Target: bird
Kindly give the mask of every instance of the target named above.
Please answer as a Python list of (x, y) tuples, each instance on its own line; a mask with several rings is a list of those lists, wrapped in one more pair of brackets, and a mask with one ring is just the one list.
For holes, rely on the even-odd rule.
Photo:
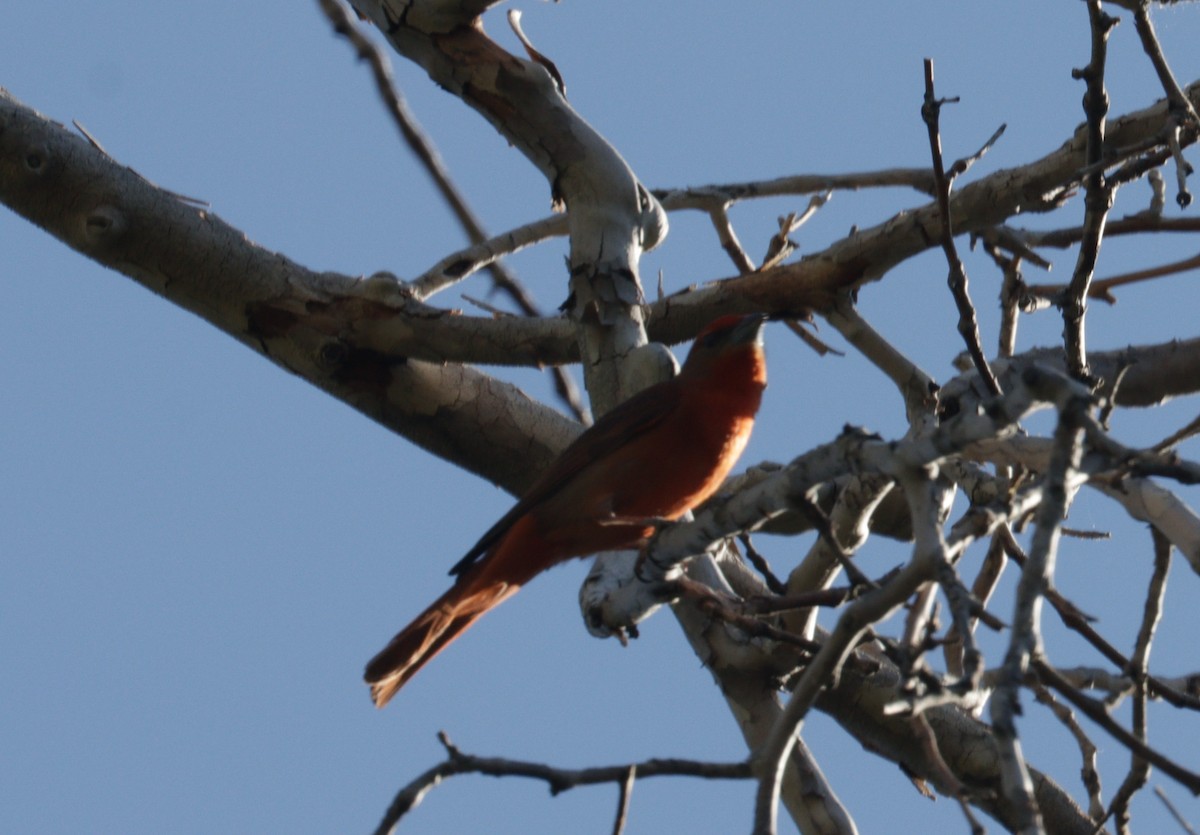
[(506, 600), (538, 574), (566, 560), (599, 552), (643, 546), (661, 522), (677, 519), (715, 494), (746, 447), (766, 384), (766, 362), (762, 338), (763, 314), (729, 315), (716, 318), (698, 334), (679, 374), (642, 390), (603, 415), (563, 450), (509, 511), (449, 571), (456, 578), (451, 588), (399, 633), (367, 664), (364, 674), (374, 705), (381, 708), (426, 664), (490, 610)]

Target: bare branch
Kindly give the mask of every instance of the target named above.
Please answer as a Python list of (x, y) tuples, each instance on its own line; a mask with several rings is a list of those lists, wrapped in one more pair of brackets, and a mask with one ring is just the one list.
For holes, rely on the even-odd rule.
[(738, 539), (741, 543), (745, 552), (745, 557), (758, 572), (769, 589), (777, 595), (785, 594), (786, 586), (773, 571), (766, 559), (755, 547), (749, 534), (744, 533), (739, 535)]
[[(1189, 258), (1156, 267), (1130, 272), (1107, 278), (1090, 282), (1087, 292), (1088, 297), (1098, 299), (1111, 304), (1116, 304), (1116, 298), (1110, 290), (1115, 287), (1142, 282), (1161, 277), (1174, 275), (1200, 268), (1200, 254)], [(1032, 285), (1024, 288), (1030, 295), (1054, 300), (1061, 298), (1068, 289), (1068, 285), (1043, 285)]]
[[(488, 239), (396, 90), (386, 60), (336, 0), (318, 0), (333, 24), (369, 63), (388, 110), (467, 228), (472, 245), (449, 255), (408, 284), (385, 272), (364, 278), (312, 271), (257, 246), (194, 200), (167, 192), (113, 161), (85, 130), (83, 143), (0, 93), (0, 199), (99, 263), (111, 265), (430, 451), (519, 492), (581, 427), (463, 362), (549, 366), (566, 387), (565, 363), (581, 362), (601, 411), (667, 368), (640, 376), (625, 358), (670, 355), (662, 344), (683, 341), (719, 312), (767, 310), (816, 345), (800, 323), (821, 314), (902, 392), (909, 431), (888, 441), (853, 429), (782, 466), (766, 464), (739, 478), (691, 519), (663, 528), (644, 551), (615, 558), (643, 609), (608, 633), (636, 636), (636, 620), (667, 597), (700, 658), (711, 668), (754, 755), (753, 763), (662, 761), (580, 770), (464, 754), (442, 736), (447, 758), (398, 793), (383, 827), (387, 830), (447, 776), (470, 772), (542, 779), (555, 792), (599, 781), (620, 786), (613, 832), (626, 829), (635, 779), (660, 773), (757, 780), (756, 832), (773, 834), (780, 801), (804, 832), (851, 833), (856, 829), (799, 734), (810, 709), (826, 710), (870, 750), (897, 763), (923, 792), (944, 791), (960, 801), (973, 831), (981, 831), (968, 802), (1017, 831), (1093, 832), (1103, 811), (1095, 748), (1074, 714), (1048, 687), (1114, 734), (1133, 754), (1128, 776), (1111, 804), (1119, 829), (1128, 829), (1128, 804), (1155, 765), (1200, 792), (1200, 777), (1153, 750), (1145, 719), (1151, 699), (1200, 710), (1200, 675), (1153, 676), (1149, 655), (1173, 546), (1200, 572), (1200, 518), (1164, 480), (1200, 484), (1200, 465), (1169, 450), (1200, 427), (1200, 418), (1151, 449), (1131, 449), (1112, 439), (1107, 420), (1113, 406), (1153, 405), (1200, 388), (1200, 338), (1089, 355), (1085, 338), (1086, 303), (1124, 285), (1197, 267), (1200, 257), (1096, 281), (1104, 235), (1199, 230), (1198, 221), (1164, 219), (1161, 167), (1174, 160), (1181, 203), (1189, 198), (1184, 150), (1198, 139), (1200, 82), (1180, 90), (1156, 41), (1145, 0), (1086, 0), (1093, 35), (1084, 126), (1058, 149), (1033, 162), (956, 183), (999, 139), (1003, 126), (973, 155), (945, 165), (931, 62), (926, 63), (925, 107), (932, 166), (649, 192), (613, 147), (566, 103), (563, 77), (509, 16), (524, 53), (511, 54), (487, 36), (479, 16), (497, 0), (352, 0), (403, 54), (495, 126), (539, 170), (562, 213)], [(1133, 652), (1125, 657), (1053, 583), (1055, 551), (1072, 493), (1090, 485), (1151, 526), (1156, 560)], [(943, 387), (861, 318), (856, 295), (907, 259), (941, 244), (972, 369)], [(707, 211), (738, 275), (664, 295), (647, 305), (638, 273), (640, 257), (666, 234), (666, 211)], [(1014, 715), (1021, 686), (1047, 702), (1079, 742), (1092, 821), (1057, 785), (1023, 760)], [(1105, 91), (1105, 40), (1112, 25), (1102, 1), (1130, 8), (1168, 100), (1110, 122)], [(914, 188), (933, 200), (852, 232), (797, 260), (791, 234), (835, 189), (890, 187)], [(570, 235), (568, 316), (547, 316), (498, 262), (526, 245)], [(989, 365), (955, 237), (978, 238), (1003, 273), (1000, 360)], [(749, 557), (778, 592), (781, 585), (750, 543), (749, 530), (818, 532), (783, 596), (771, 597), (721, 537), (741, 534)], [(784, 214), (759, 268), (738, 241), (728, 214), (739, 200), (813, 193), (807, 212)], [(977, 623), (1003, 625), (985, 606), (1010, 554), (1023, 570), (1005, 667), (986, 674), (973, 639)], [(1104, 658), (1103, 667), (1055, 670), (1041, 645), (1040, 607), (1043, 599)], [(485, 315), (431, 307), (425, 300), (487, 266), (526, 316), (478, 301)], [(1046, 306), (1047, 298), (1063, 307), (1065, 348), (1016, 356), (1018, 313)], [(1056, 210), (1085, 189), (1086, 214), (1080, 227), (1030, 233), (1002, 225), (1016, 213)], [(1060, 286), (1025, 287), (1023, 265), (1051, 266), (1036, 248), (1081, 243), (1071, 281)], [(903, 566), (869, 576), (853, 555), (874, 531), (913, 542)], [(1108, 217), (1115, 188), (1150, 173), (1153, 195), (1149, 210), (1114, 222)], [(990, 535), (989, 552), (970, 592), (957, 572), (965, 550)], [(1031, 437), (1020, 424), (1035, 408), (1058, 410), (1056, 439)], [(973, 713), (994, 683), (995, 732)], [(1012, 535), (1033, 518), (1038, 524), (1030, 554), (1022, 554)], [(901, 638), (884, 636), (881, 623), (907, 605)], [(1133, 724), (1122, 729), (1108, 710), (1129, 698)], [(832, 634), (816, 625), (817, 606), (837, 607)], [(954, 627), (939, 639), (942, 589)], [(930, 666), (944, 642), (948, 676)], [(958, 490), (970, 506), (949, 523)], [(840, 570), (851, 578), (846, 587), (830, 588)], [(564, 388), (582, 418), (587, 410)]]
[(628, 815), (634, 785), (637, 775), (637, 766), (632, 764), (628, 766), (626, 778), (620, 785), (617, 813), (613, 830), (614, 835), (623, 835)]
[(928, 130), (941, 225), (940, 241), (950, 267), (948, 281), (959, 312), (958, 330), (979, 373), (992, 394), (1000, 394), (999, 385), (989, 366), (981, 344), (977, 318), (969, 293), (967, 275), (954, 243), (954, 231), (950, 209), (950, 191), (953, 174), (948, 177), (943, 165), (939, 124), (939, 114), (942, 103), (957, 99), (939, 100), (935, 96), (933, 61), (927, 58), (924, 63), (925, 81), (924, 101), (921, 112)]
[[(387, 58), (356, 25), (340, 0), (319, 0), (320, 6), (333, 25), (337, 33), (347, 38), (355, 48), (360, 58), (367, 61), (371, 67), (379, 94), (409, 147), (421, 162), (464, 229), (472, 244), (478, 246), (485, 243), (489, 237), (480, 221), (452, 179), (440, 155), (417, 121), (397, 87)], [(509, 270), (493, 258), (487, 265), (495, 286), (511, 298), (526, 316), (542, 316), (540, 309), (524, 286)], [(566, 371), (553, 366), (550, 371), (557, 394), (580, 421), (589, 422), (591, 418), (574, 382)]]
[[(726, 205), (751, 199), (819, 193), (830, 195), (835, 191), (855, 191), (867, 188), (884, 187), (909, 187), (929, 196), (936, 196), (936, 186), (932, 172), (927, 166), (843, 174), (804, 174), (787, 176), (771, 180), (677, 188), (656, 189), (654, 193), (668, 211), (688, 209), (706, 211), (715, 203)], [(1006, 126), (1002, 125), (979, 150), (968, 156), (957, 160), (949, 167), (954, 177), (966, 172), (985, 155), (1004, 133)]]
[(1190, 771), (1164, 755), (1147, 746), (1133, 734), (1122, 727), (1111, 718), (1103, 705), (1080, 693), (1064, 679), (1043, 659), (1034, 659), (1032, 665), (1041, 680), (1061, 694), (1103, 729), (1132, 752), (1146, 760), (1182, 785), (1194, 794), (1200, 794), (1200, 774)]
[[(1193, 217), (1181, 218), (1165, 217), (1158, 213), (1144, 211), (1107, 222), (1105, 232), (1106, 237), (1140, 235), (1146, 233), (1191, 233), (1200, 232), (1200, 218)], [(1053, 230), (1018, 229), (1004, 226), (1011, 236), (1008, 240), (1018, 242), (1027, 247), (1042, 247), (1065, 248), (1078, 243), (1085, 233), (1084, 226), (1076, 226)]]
[(709, 208), (708, 213), (719, 240), (722, 249), (728, 254), (739, 274), (746, 274), (754, 272), (757, 268), (747, 254), (738, 239), (728, 215), (728, 203), (722, 203)]
[(1084, 79), (1088, 87), (1083, 100), (1086, 119), (1086, 163), (1090, 169), (1085, 178), (1085, 206), (1084, 233), (1070, 285), (1060, 305), (1064, 322), (1064, 343), (1068, 372), (1077, 379), (1090, 381), (1084, 331), (1085, 301), (1093, 276), (1108, 213), (1113, 201), (1113, 194), (1100, 164), (1104, 157), (1106, 122), (1109, 104), (1104, 82), (1108, 35), (1117, 21), (1102, 11), (1101, 0), (1088, 0), (1087, 4), (1091, 33), (1091, 57), (1087, 67), (1073, 72), (1074, 77)]
[(1080, 418), (1090, 404), (1088, 398), (1078, 396), (1060, 413), (1043, 500), (1038, 512), (1033, 544), (1019, 582), (1011, 637), (1004, 663), (1004, 675), (991, 699), (991, 715), (1001, 755), (1004, 793), (1021, 815), (1019, 832), (1039, 832), (1043, 826), (1040, 812), (1034, 798), (1034, 789), (1019, 741), (1015, 718), (1020, 712), (1018, 700), (1019, 689), (1031, 661), (1041, 650), (1040, 611), (1042, 599), (1052, 582), (1060, 528), (1074, 491), (1071, 482), (1079, 464), (1083, 431)]
[[(971, 590), (971, 595), (980, 605), (985, 607), (1000, 578), (1007, 563), (1006, 553), (1001, 535), (997, 534), (991, 538), (987, 552)], [(964, 672), (964, 656), (967, 648), (972, 645), (971, 639), (978, 617), (972, 617), (965, 626), (965, 633), (962, 623), (954, 622), (946, 637), (943, 650), (946, 660), (946, 666), (949, 673), (961, 677)]]
[[(245, 235), (151, 185), (6, 94), (0, 94), (0, 112), (10, 128), (0, 141), (1, 201), (94, 260), (129, 274), (182, 306), (212, 320), (210, 313), (221, 308), (240, 316), (239, 304), (224, 309), (221, 300), (279, 295), (279, 290), (263, 291), (253, 270), (288, 272), (292, 285), (322, 294), (322, 314), (359, 347), (393, 358), (413, 357), (438, 362), (484, 362), (531, 365), (579, 361), (575, 331), (567, 320), (505, 321), (455, 315), (417, 303), (394, 278), (378, 277), (363, 281), (327, 273), (315, 274), (252, 243)], [(797, 307), (822, 309), (835, 303), (841, 291), (874, 279), (936, 239), (936, 209), (922, 208), (873, 229), (863, 230), (801, 261), (670, 296), (649, 306), (651, 337), (669, 344), (689, 339), (720, 312), (749, 309), (795, 313)], [(1023, 195), (1043, 192), (1076, 175), (1081, 157), (1070, 141), (1062, 149), (1027, 166), (969, 184), (951, 195), (952, 212), (963, 231), (988, 229), (1023, 205)], [(1161, 105), (1110, 122), (1110, 134), (1126, 138), (1152, 136), (1166, 113)], [(1165, 349), (1174, 356), (1154, 375), (1160, 384), (1178, 388), (1200, 375), (1178, 365), (1191, 356), (1189, 342)], [(213, 274), (184, 256), (193, 253), (212, 253), (216, 247), (229, 254), (222, 264), (242, 264), (244, 269)], [(126, 220), (114, 226), (87, 225), (85, 215), (116, 199)], [(51, 179), (24, 170), (29, 149), (40, 149), (57, 174)], [(48, 211), (47, 188), (78, 197), (60, 204), (74, 207), (66, 214)], [(159, 265), (174, 265), (171, 282)], [(1190, 95), (1200, 97), (1199, 83), (1188, 88)], [(1125, 395), (1142, 388), (1125, 383)], [(364, 292), (372, 299), (364, 312)], [(1164, 396), (1143, 392), (1152, 401)]]
[(554, 795), (582, 786), (610, 783), (624, 786), (633, 779), (663, 776), (687, 776), (708, 779), (747, 779), (753, 777), (750, 763), (718, 763), (681, 759), (656, 758), (638, 763), (578, 769), (559, 768), (541, 763), (502, 758), (482, 757), (465, 753), (452, 744), (443, 731), (438, 736), (448, 755), (447, 759), (420, 775), (397, 793), (376, 830), (376, 835), (388, 835), (404, 816), (418, 805), (430, 790), (449, 777), (470, 773), (499, 777), (524, 777), (544, 781)]
[(847, 295), (842, 295), (823, 315), (838, 331), (897, 386), (904, 400), (909, 425), (917, 426), (931, 416), (936, 403), (937, 384), (928, 374), (894, 347), (863, 318)]
[[(881, 473), (898, 479), (906, 469), (935, 463), (983, 439), (1007, 433), (1010, 426), (1035, 407), (1049, 402), (1062, 409), (1074, 397), (1087, 396), (1087, 392), (1057, 373), (1029, 365), (1020, 375), (1013, 375), (1006, 394), (989, 402), (983, 413), (961, 412), (944, 421), (924, 437), (888, 442), (849, 428), (835, 441), (817, 447), (735, 495), (715, 498), (699, 510), (694, 521), (669, 525), (659, 531), (645, 547), (639, 565), (642, 580), (655, 584), (665, 578), (672, 568), (692, 554), (704, 553), (726, 536), (761, 525), (763, 521), (795, 507), (797, 500), (818, 484), (850, 472)], [(985, 534), (999, 521), (992, 519)]]
[(1089, 808), (1089, 816), (1098, 822), (1102, 820), (1105, 814), (1101, 791), (1101, 777), (1097, 767), (1098, 749), (1081, 726), (1070, 709), (1056, 700), (1052, 692), (1034, 677), (1030, 676), (1030, 685), (1036, 700), (1047, 706), (1057, 719), (1068, 729), (1080, 750), (1082, 779), (1088, 794)]
[(1160, 787), (1156, 786), (1154, 790), (1156, 794), (1172, 816), (1189, 835), (1196, 835), (1196, 831), (1179, 812)]
[(407, 287), (417, 300), (423, 301), (438, 291), (466, 278), (505, 255), (512, 254), (527, 247), (551, 238), (565, 236), (568, 231), (566, 215), (556, 214), (511, 230), (448, 255), (408, 283)]
[[(1176, 112), (1176, 126), (1172, 133), (1176, 133), (1178, 127), (1190, 122), (1194, 129), (1200, 129), (1200, 117), (1192, 103), (1183, 93), (1168, 64), (1150, 17), (1148, 0), (1111, 0), (1117, 4), (1133, 11), (1136, 30), (1145, 52), (1151, 61), (1172, 109)], [(1187, 207), (1191, 201), (1191, 196), (1187, 188), (1186, 178), (1191, 172), (1191, 166), (1182, 159), (1176, 142), (1172, 144), (1172, 155), (1176, 162), (1178, 190), (1176, 200), (1181, 209)]]
[[(911, 561), (880, 587), (866, 592), (843, 611), (833, 632), (829, 635), (812, 661), (807, 664), (794, 687), (786, 708), (777, 720), (771, 734), (756, 754), (758, 777), (753, 830), (756, 835), (773, 835), (776, 831), (776, 811), (783, 765), (806, 715), (823, 689), (836, 685), (842, 667), (865, 630), (898, 607), (925, 582), (931, 579), (941, 543), (940, 536), (928, 536), (921, 533), (928, 526), (919, 526)], [(921, 479), (921, 467), (911, 465), (897, 474), (912, 507), (914, 519), (928, 519), (936, 516), (942, 504), (939, 494), (946, 486)]]
[(792, 212), (778, 218), (778, 232), (771, 237), (761, 268), (768, 269), (781, 263), (796, 250), (797, 244), (788, 237), (810, 219), (832, 196), (832, 192), (827, 191), (812, 197), (804, 211), (799, 214)]
[[(1094, 629), (1090, 622), (1095, 619), (1084, 614), (1058, 591), (1050, 587), (1045, 594), (1045, 600), (1050, 604), (1066, 627), (1076, 632), (1120, 670), (1129, 670), (1132, 662)], [(1200, 711), (1200, 698), (1194, 693), (1190, 678), (1174, 681), (1147, 674), (1146, 679), (1151, 694), (1177, 707), (1185, 707)], [(1073, 686), (1103, 686), (1112, 692), (1117, 688), (1124, 692), (1133, 686), (1124, 679), (1105, 681), (1108, 674), (1100, 675), (1094, 671), (1086, 670), (1083, 681), (1074, 680), (1079, 676), (1072, 676)], [(1028, 558), (1009, 533), (1004, 539), (1006, 551), (1019, 565), (1024, 565)]]
[(1157, 443), (1152, 448), (1154, 451), (1161, 452), (1169, 451), (1183, 441), (1200, 433), (1200, 415), (1185, 426)]
[[(1151, 642), (1161, 615), (1167, 575), (1170, 565), (1171, 543), (1160, 533), (1152, 528), (1154, 551), (1154, 566), (1144, 607), (1143, 616), (1132, 655), (1129, 673), (1136, 683), (1133, 691), (1132, 733), (1142, 743), (1147, 744), (1147, 694), (1145, 685)], [(1135, 752), (1131, 757), (1129, 771), (1115, 794), (1110, 807), (1110, 815), (1116, 819), (1119, 833), (1127, 833), (1130, 819), (1129, 802), (1135, 794), (1145, 786), (1149, 778), (1149, 763)]]

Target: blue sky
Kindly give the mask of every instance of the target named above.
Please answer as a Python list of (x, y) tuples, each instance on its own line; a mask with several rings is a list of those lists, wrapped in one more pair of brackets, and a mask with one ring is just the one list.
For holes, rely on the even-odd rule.
[[(449, 583), (445, 572), (512, 501), (504, 493), (429, 456), (127, 279), (90, 263), (6, 210), (0, 210), (1, 305), (0, 548), (1, 831), (16, 832), (364, 831), (372, 827), (396, 788), (441, 758), (439, 728), (468, 751), (579, 766), (665, 755), (732, 760), (746, 753), (718, 693), (668, 616), (654, 618), (628, 650), (587, 636), (574, 601), (586, 567), (578, 562), (542, 577), (425, 670), (385, 712), (372, 710), (359, 676), (364, 661)], [(927, 139), (919, 115), (923, 57), (935, 58), (939, 95), (963, 98), (943, 112), (943, 143), (950, 158), (973, 152), (1003, 122), (1009, 131), (969, 177), (1028, 161), (1057, 147), (1081, 119), (1082, 85), (1069, 75), (1089, 54), (1083, 3), (751, 3), (570, 2), (521, 4), (525, 31), (563, 72), (572, 104), (617, 147), (651, 188), (927, 164)], [(166, 188), (200, 198), (251, 238), (312, 268), (415, 275), (465, 241), (389, 123), (367, 76), (312, 3), (213, 3), (69, 2), (9, 4), (0, 33), (0, 86), (61, 123), (77, 119), (117, 158)], [(902, 404), (882, 375), (856, 356), (818, 358), (778, 324), (768, 330), (771, 386), (745, 463), (789, 459), (853, 422), (893, 437), (904, 431)], [(397, 60), (398, 82), (488, 228), (497, 232), (547, 214), (550, 191), (530, 165), (472, 112)], [(402, 830), (410, 833), (609, 831), (616, 790), (582, 789), (551, 799), (541, 784), (466, 776), (436, 789)], [(1151, 563), (1148, 534), (1087, 492), (1070, 518), (1074, 528), (1113, 530), (1111, 543), (1062, 546), (1059, 583), (1121, 648), (1130, 648)], [(828, 719), (814, 716), (805, 737), (865, 833), (962, 828), (953, 802), (921, 800), (898, 769), (866, 754)], [(959, 347), (941, 256), (930, 252), (862, 292), (862, 310), (880, 330), (942, 382)], [(751, 787), (659, 779), (636, 787), (629, 833), (746, 831)], [(1200, 294), (1191, 275), (1121, 291), (1117, 307), (1093, 306), (1088, 345), (1099, 350), (1193, 335)], [(703, 216), (674, 214), (670, 239), (642, 262), (648, 285), (662, 272), (668, 290), (734, 273)], [(1195, 671), (1200, 581), (1177, 559), (1153, 665), (1166, 675)], [(841, 193), (795, 236), (808, 252), (925, 199), (909, 191)], [(1113, 34), (1109, 90), (1114, 114), (1140, 108), (1161, 95), (1128, 19)], [(1076, 750), (1068, 735), (1025, 698), (1028, 754), (1078, 795)], [(1155, 12), (1167, 52), (1182, 83), (1200, 78), (1200, 13), (1183, 7)], [(1105, 243), (1101, 277), (1195, 253), (1195, 238)], [(561, 242), (515, 256), (511, 264), (549, 311), (564, 299)], [(1118, 414), (1113, 431), (1126, 444), (1152, 443), (1195, 416), (1195, 398), (1146, 414)], [(801, 197), (738, 207), (732, 215), (746, 249), (761, 256), (778, 215), (805, 205)], [(987, 348), (995, 346), (997, 274), (977, 252), (967, 258)], [(1156, 709), (1150, 723), (1154, 740), (1195, 768), (1195, 724)], [(1048, 615), (1049, 654), (1062, 665), (1100, 662)], [(1062, 323), (1050, 312), (1022, 322), (1021, 348), (1056, 342)], [(1128, 757), (1099, 731), (1107, 798), (1121, 779)], [(810, 541), (760, 538), (759, 547), (785, 572)], [(1135, 806), (1137, 831), (1172, 831), (1160, 805), (1146, 792)], [(874, 543), (860, 559), (876, 575), (905, 557), (903, 549)], [(1121, 191), (1117, 215), (1145, 208), (1150, 189), (1142, 182)], [(463, 308), (459, 293), (487, 295), (482, 277), (433, 301)], [(534, 371), (507, 374), (539, 398), (549, 389)], [(1156, 776), (1195, 824), (1200, 803)], [(516, 49), (499, 7), (487, 17), (489, 32)], [(1057, 255), (1055, 282), (1070, 274), (1071, 255)], [(1078, 201), (1051, 223), (1078, 223)]]

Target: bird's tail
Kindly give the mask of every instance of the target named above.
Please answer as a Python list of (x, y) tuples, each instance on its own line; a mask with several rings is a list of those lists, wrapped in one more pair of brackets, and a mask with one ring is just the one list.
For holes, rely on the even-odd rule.
[(460, 576), (458, 582), (390, 641), (388, 645), (369, 662), (363, 677), (371, 686), (371, 697), (377, 707), (383, 707), (411, 677), (487, 612), (515, 593), (520, 585), (488, 577), (488, 572), (474, 570)]

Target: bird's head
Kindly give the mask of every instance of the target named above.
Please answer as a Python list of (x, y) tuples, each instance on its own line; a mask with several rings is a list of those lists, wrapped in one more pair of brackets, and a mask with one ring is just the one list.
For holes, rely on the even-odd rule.
[(743, 315), (733, 314), (720, 317), (710, 323), (697, 335), (681, 373), (688, 375), (707, 373), (718, 366), (730, 366), (730, 372), (762, 386), (766, 382), (765, 359), (762, 337), (762, 327), (767, 317), (759, 313)]

